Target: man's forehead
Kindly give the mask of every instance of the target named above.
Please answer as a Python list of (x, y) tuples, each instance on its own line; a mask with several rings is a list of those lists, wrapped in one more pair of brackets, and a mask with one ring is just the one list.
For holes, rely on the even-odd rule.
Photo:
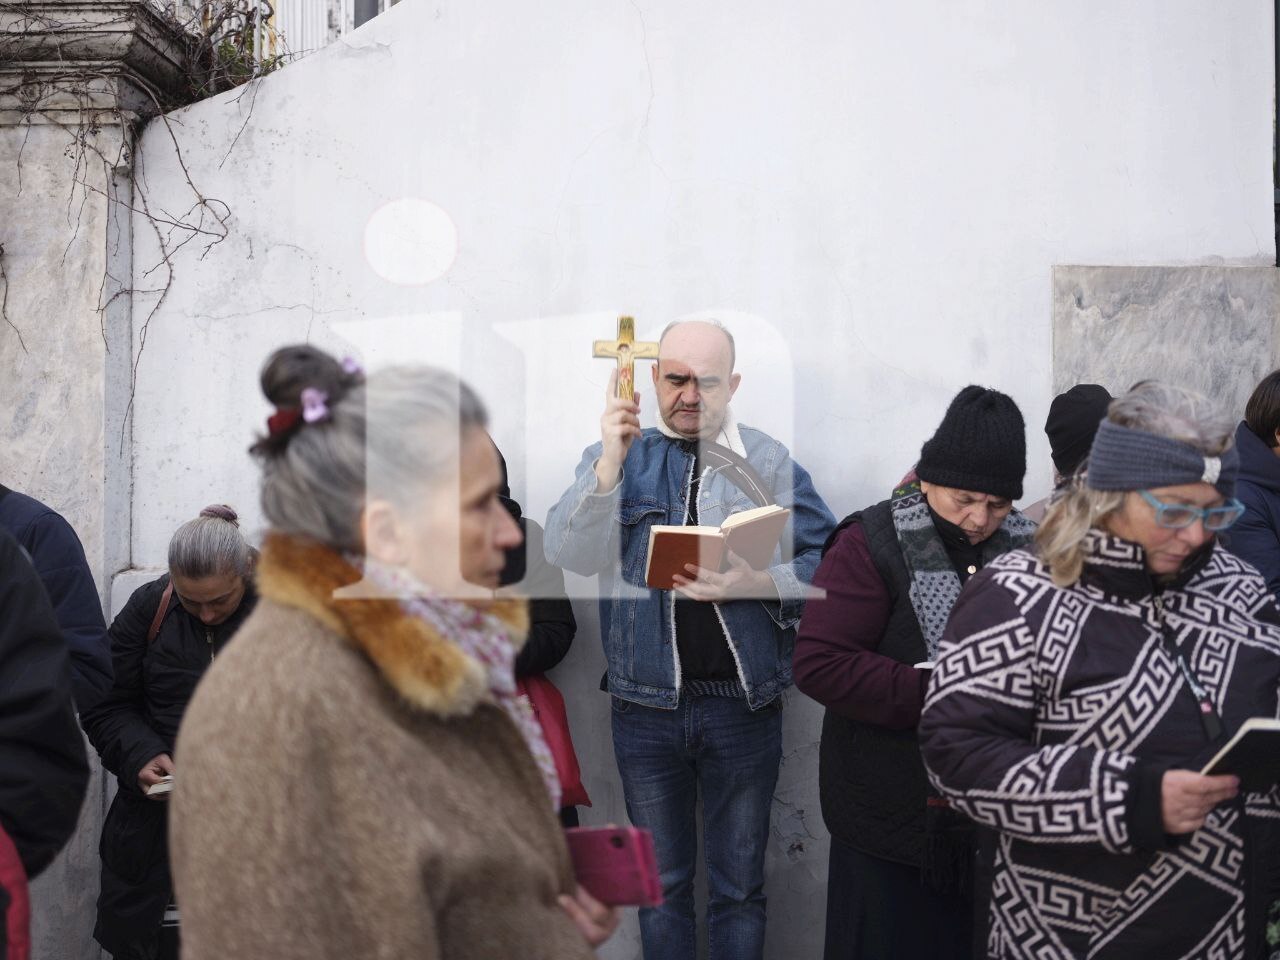
[(687, 357), (675, 358), (667, 356), (659, 356), (658, 366), (662, 376), (690, 377), (701, 380), (726, 377), (728, 373), (726, 358), (707, 358)]
[(689, 320), (670, 329), (660, 342), (659, 363), (665, 367), (670, 364), (681, 364), (690, 368), (697, 375), (726, 375), (731, 362), (731, 348), (725, 332), (711, 324)]

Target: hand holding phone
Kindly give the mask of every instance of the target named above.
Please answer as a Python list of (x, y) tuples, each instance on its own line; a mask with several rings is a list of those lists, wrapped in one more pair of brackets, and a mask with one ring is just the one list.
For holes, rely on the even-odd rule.
[(571, 857), (578, 881), (585, 890), (602, 903), (611, 906), (659, 906), (663, 898), (651, 831), (633, 827), (606, 826), (597, 828), (572, 828), (565, 831)]

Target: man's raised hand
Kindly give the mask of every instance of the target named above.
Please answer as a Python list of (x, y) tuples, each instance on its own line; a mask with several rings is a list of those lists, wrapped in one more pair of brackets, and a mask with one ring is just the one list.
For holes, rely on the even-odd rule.
[(639, 420), (640, 396), (638, 390), (632, 400), (616, 397), (618, 376), (618, 371), (614, 369), (609, 381), (605, 411), (601, 418), (601, 436), (603, 451), (595, 466), (597, 481), (596, 493), (610, 491), (617, 484), (622, 467), (632, 442), (642, 434)]

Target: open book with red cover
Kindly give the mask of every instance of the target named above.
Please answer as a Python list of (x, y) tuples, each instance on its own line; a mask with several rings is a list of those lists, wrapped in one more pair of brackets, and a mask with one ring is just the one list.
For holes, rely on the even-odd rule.
[(732, 551), (754, 569), (763, 570), (767, 567), (780, 540), (791, 511), (774, 504), (732, 514), (719, 527), (656, 525), (650, 528), (646, 570), (646, 584), (656, 589), (672, 589), (674, 575), (690, 576), (684, 565), (693, 564), (711, 570), (722, 571), (728, 568), (727, 552)]

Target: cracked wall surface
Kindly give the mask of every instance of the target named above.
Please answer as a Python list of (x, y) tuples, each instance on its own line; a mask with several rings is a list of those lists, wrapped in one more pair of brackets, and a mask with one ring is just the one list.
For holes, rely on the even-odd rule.
[[(119, 129), (108, 126), (86, 138), (91, 148), (87, 153), (78, 144), (76, 131), (50, 123), (0, 127), (0, 305), (0, 484), (30, 494), (60, 512), (77, 531), (100, 593), (105, 597), (113, 574), (128, 563), (128, 450), (119, 433), (124, 412), (119, 379), (128, 372), (130, 352), (128, 314), (97, 309), (114, 288), (106, 271), (128, 278), (128, 241), (119, 234), (129, 225), (114, 213), (105, 197), (114, 188), (113, 175), (94, 154), (114, 157), (120, 152)], [(100, 952), (91, 937), (98, 884), (98, 841), (106, 800), (102, 769), (95, 759), (77, 831), (57, 859), (32, 883), (32, 941), (35, 960), (96, 960)]]

